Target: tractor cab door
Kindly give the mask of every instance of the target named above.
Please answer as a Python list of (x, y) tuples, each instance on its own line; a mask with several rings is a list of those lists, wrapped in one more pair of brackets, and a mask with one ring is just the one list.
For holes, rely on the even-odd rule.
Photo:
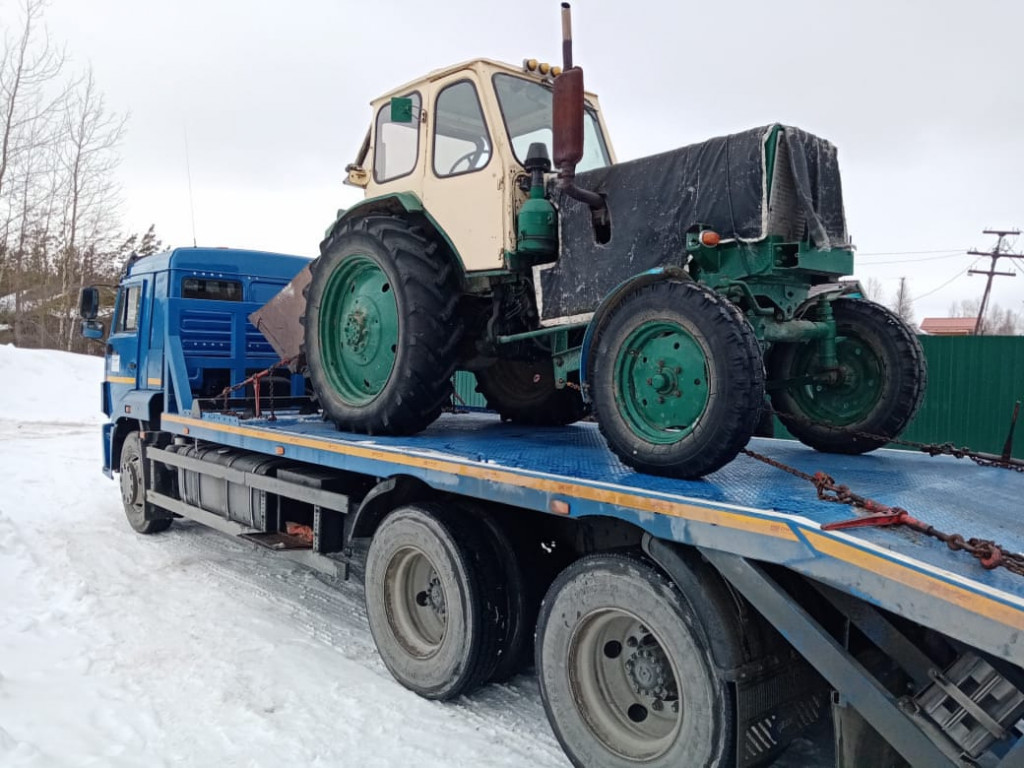
[(483, 87), (475, 72), (463, 71), (433, 83), (433, 111), (428, 115), (423, 184), (423, 201), (426, 209), (448, 235), (459, 254), (467, 271), (498, 269), (504, 267), (504, 252), (507, 241), (506, 231), (511, 226), (510, 193), (506, 188), (503, 153), (495, 151), (494, 141), (502, 141), (503, 127), (486, 117), (484, 105), (494, 101), (483, 94)]

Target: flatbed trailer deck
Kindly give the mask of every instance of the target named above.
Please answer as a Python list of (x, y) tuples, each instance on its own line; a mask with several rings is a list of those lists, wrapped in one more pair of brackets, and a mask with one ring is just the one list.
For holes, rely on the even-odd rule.
[[(1003, 569), (988, 570), (964, 552), (955, 552), (935, 539), (900, 528), (860, 528), (847, 531), (823, 531), (820, 526), (858, 516), (849, 506), (818, 500), (813, 487), (798, 478), (744, 456), (702, 481), (682, 481), (639, 473), (623, 466), (607, 449), (594, 424), (583, 423), (563, 428), (526, 428), (502, 423), (492, 414), (447, 414), (425, 432), (408, 438), (343, 434), (317, 416), (246, 419), (206, 412), (201, 417), (165, 414), (163, 428), (182, 436), (377, 477), (411, 476), (440, 491), (546, 512), (556, 506), (570, 517), (599, 515), (623, 519), (660, 538), (781, 565), (1024, 667), (1024, 578)], [(755, 438), (750, 447), (809, 473), (823, 471), (866, 497), (908, 510), (938, 528), (998, 542), (1011, 551), (1024, 552), (1024, 477), (1001, 469), (978, 467), (967, 461), (890, 449), (858, 457), (821, 454), (792, 441)]]

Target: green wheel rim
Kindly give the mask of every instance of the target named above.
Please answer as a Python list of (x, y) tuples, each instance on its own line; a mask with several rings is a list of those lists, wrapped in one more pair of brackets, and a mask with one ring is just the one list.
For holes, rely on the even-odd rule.
[[(881, 398), (885, 367), (882, 360), (872, 347), (859, 338), (851, 336), (839, 336), (837, 340), (838, 380), (832, 383), (821, 381), (803, 383), (790, 389), (790, 393), (802, 414), (810, 420), (836, 426), (847, 426), (861, 421), (869, 415)], [(803, 344), (795, 355), (793, 369), (790, 375), (794, 378), (812, 377), (820, 372), (818, 344)]]
[(330, 277), (325, 288), (319, 314), (319, 336), (324, 370), (330, 384), (340, 397), (351, 405), (366, 405), (383, 391), (393, 371), (397, 350), (399, 331), (398, 307), (389, 279), (375, 260), (365, 254), (354, 254), (344, 259)]
[(616, 354), (615, 365), (616, 402), (621, 415), (635, 434), (652, 443), (665, 445), (679, 442), (691, 434), (705, 412), (709, 401), (709, 372), (708, 361), (703, 349), (692, 335), (679, 325), (671, 321), (646, 322), (633, 330)]

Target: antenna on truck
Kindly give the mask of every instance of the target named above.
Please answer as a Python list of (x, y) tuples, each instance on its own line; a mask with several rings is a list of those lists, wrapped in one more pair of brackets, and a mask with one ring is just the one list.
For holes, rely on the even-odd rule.
[(197, 247), (196, 229), (194, 209), (194, 202), (190, 166), (189, 149), (187, 131), (187, 124), (183, 126), (184, 137), (185, 155), (187, 177), (190, 211), (193, 240), (193, 247)]

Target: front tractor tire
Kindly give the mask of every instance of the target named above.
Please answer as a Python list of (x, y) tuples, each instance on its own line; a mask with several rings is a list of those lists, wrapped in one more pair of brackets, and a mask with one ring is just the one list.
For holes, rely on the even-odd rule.
[(528, 361), (500, 360), (491, 366), (476, 373), (478, 392), (484, 396), (488, 408), (499, 413), (503, 421), (519, 424), (539, 426), (563, 426), (582, 420), (589, 412), (578, 388), (567, 386), (561, 389), (556, 388), (551, 360)]
[[(820, 377), (819, 344), (781, 344), (772, 349), (767, 360), (772, 405), (786, 429), (800, 441), (820, 451), (844, 454), (860, 454), (880, 448), (903, 431), (920, 406), (927, 383), (927, 368), (922, 348), (912, 329), (897, 315), (881, 305), (863, 299), (839, 298), (830, 302), (837, 326), (837, 375), (829, 379)], [(807, 319), (816, 320), (818, 310), (816, 304), (805, 313)]]
[(458, 277), (452, 264), (422, 229), (399, 216), (373, 215), (347, 223), (331, 236), (312, 268), (313, 276), (307, 292), (304, 345), (309, 375), (325, 416), (343, 430), (369, 434), (414, 434), (434, 422), (449, 399), (457, 346), (463, 331), (456, 309), (459, 296)]
[(723, 297), (695, 282), (664, 281), (639, 287), (613, 308), (597, 333), (590, 378), (595, 417), (610, 447), (625, 464), (647, 473), (690, 479), (705, 476), (730, 462), (748, 442), (758, 423), (764, 402), (764, 370), (759, 344), (747, 320)]

